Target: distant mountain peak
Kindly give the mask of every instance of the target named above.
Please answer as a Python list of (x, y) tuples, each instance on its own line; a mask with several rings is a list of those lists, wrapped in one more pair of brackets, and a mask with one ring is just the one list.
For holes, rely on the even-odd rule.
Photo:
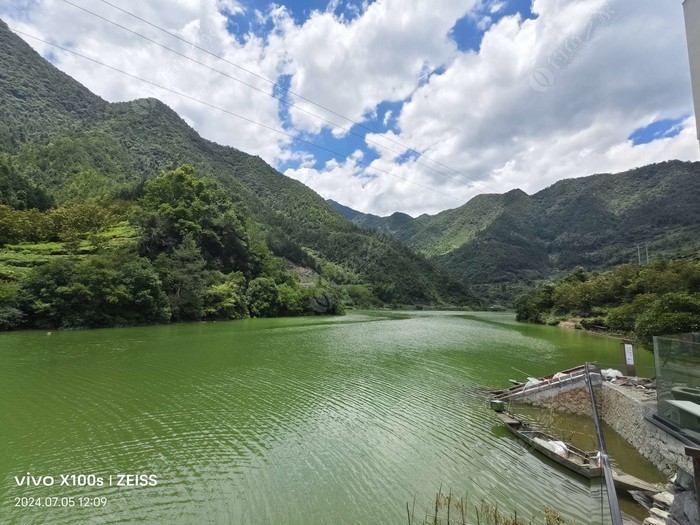
[(367, 215), (359, 214), (350, 219), (359, 226), (374, 229), (393, 236), (454, 274), (472, 283), (500, 283), (544, 279), (558, 272), (565, 272), (579, 265), (593, 270), (610, 268), (618, 264), (637, 261), (635, 242), (648, 241), (655, 256), (677, 257), (700, 252), (700, 206), (700, 163), (674, 160), (641, 167), (616, 174), (600, 174), (561, 180), (531, 196), (519, 188), (500, 194), (479, 194), (462, 206), (432, 215), (422, 215), (415, 219), (399, 221), (396, 216), (369, 219)]

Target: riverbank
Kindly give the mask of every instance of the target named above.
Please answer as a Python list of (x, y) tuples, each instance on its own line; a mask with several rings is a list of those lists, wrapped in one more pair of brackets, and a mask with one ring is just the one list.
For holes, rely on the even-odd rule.
[(629, 338), (629, 334), (614, 332), (610, 331), (607, 327), (603, 327), (596, 325), (590, 325), (586, 326), (585, 318), (577, 317), (574, 317), (563, 320), (558, 320), (546, 323), (550, 326), (554, 326), (569, 330), (580, 330), (594, 335), (610, 337), (615, 339), (624, 340)]
[(543, 284), (531, 292), (519, 298), (516, 302), (518, 320), (554, 325), (564, 321), (588, 329), (626, 335), (639, 343), (651, 348), (653, 335), (697, 331), (700, 327), (700, 298), (697, 293), (696, 284), (700, 274), (700, 261), (678, 260), (659, 260), (644, 266), (625, 264), (603, 273), (590, 273), (579, 267), (569, 275), (555, 282)]

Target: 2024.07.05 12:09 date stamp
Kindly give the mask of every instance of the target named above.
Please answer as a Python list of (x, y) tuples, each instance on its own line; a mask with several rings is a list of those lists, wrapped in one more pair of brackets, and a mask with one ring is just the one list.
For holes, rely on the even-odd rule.
[(14, 497), (14, 506), (19, 507), (105, 507), (108, 503), (108, 498), (103, 496), (101, 497), (60, 497), (55, 496), (35, 497), (26, 496), (24, 497)]

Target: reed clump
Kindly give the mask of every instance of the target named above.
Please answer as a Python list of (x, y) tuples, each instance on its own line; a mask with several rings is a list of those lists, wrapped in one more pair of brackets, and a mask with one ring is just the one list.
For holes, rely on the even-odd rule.
[(518, 517), (517, 511), (506, 512), (482, 499), (479, 504), (473, 506), (473, 512), (469, 517), (468, 494), (464, 497), (453, 495), (451, 489), (447, 495), (442, 493), (441, 487), (435, 498), (435, 503), (416, 519), (415, 512), (415, 496), (412, 507), (407, 501), (406, 506), (408, 525), (575, 525), (575, 522), (567, 522), (561, 514), (553, 507), (548, 505), (538, 514), (528, 519)]

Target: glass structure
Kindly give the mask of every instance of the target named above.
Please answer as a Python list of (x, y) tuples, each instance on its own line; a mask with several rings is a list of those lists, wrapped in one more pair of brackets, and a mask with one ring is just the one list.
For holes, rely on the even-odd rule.
[(669, 336), (662, 336), (654, 337), (654, 349), (656, 368), (657, 390), (657, 417), (667, 424), (682, 437), (695, 444), (700, 445), (700, 333), (691, 333)]

